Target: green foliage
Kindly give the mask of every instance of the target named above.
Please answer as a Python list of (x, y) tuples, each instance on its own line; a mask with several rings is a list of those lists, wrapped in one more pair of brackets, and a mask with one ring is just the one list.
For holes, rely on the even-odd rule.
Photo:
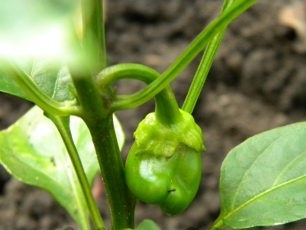
[(280, 224), (298, 220), (306, 217), (306, 155), (306, 123), (302, 122), (270, 130), (250, 138), (230, 151), (223, 163), (221, 170), (220, 186), (221, 198), (221, 207), (222, 211), (218, 221), (217, 226), (226, 226), (234, 228), (246, 228), (256, 226), (268, 226)]
[[(142, 221), (134, 230), (161, 230), (152, 220), (148, 220), (146, 219)], [(126, 230), (133, 230), (129, 228), (130, 229), (123, 229)]]
[[(162, 74), (148, 67), (134, 64), (121, 64), (107, 68), (102, 4), (100, 0), (81, 1), (77, 11), (75, 1), (62, 2), (29, 0), (30, 9), (22, 0), (2, 1), (0, 9), (0, 91), (31, 101), (38, 106), (34, 108), (8, 129), (0, 132), (0, 161), (11, 174), (21, 181), (44, 189), (50, 192), (60, 204), (64, 206), (83, 230), (90, 229), (89, 218), (93, 222), (96, 229), (105, 229), (104, 223), (93, 200), (89, 186), (97, 172), (101, 171), (109, 201), (113, 229), (133, 229), (135, 199), (126, 186), (141, 200), (158, 204), (167, 212), (173, 214), (183, 211), (194, 197), (200, 182), (201, 166), (202, 134), (196, 125), (196, 133), (188, 132), (195, 128), (193, 125), (179, 126), (177, 121), (178, 107), (169, 85), (205, 48), (205, 53), (181, 109), (190, 117), (202, 89), (216, 53), (227, 26), (236, 18), (254, 4), (257, 0), (225, 0), (220, 15), (204, 29)], [(211, 229), (226, 227), (237, 228), (247, 228), (255, 226), (268, 226), (290, 222), (306, 217), (306, 173), (306, 123), (297, 123), (265, 132), (250, 138), (232, 150), (223, 162), (220, 181), (221, 214)], [(113, 127), (112, 112), (139, 106), (155, 97), (156, 101), (156, 116), (163, 124), (143, 127), (135, 133), (136, 141), (129, 154), (125, 170), (119, 150), (123, 141), (123, 134), (118, 121)], [(111, 85), (122, 79), (134, 79), (143, 81), (147, 84), (145, 88), (131, 95), (116, 95)], [(134, 230), (160, 230), (152, 221), (144, 220)], [(76, 15), (80, 16), (80, 21), (71, 23)], [(22, 21), (14, 15), (22, 15)]]
[[(68, 69), (64, 67), (61, 68), (50, 66), (46, 62), (38, 61), (33, 63), (30, 65), (24, 66), (24, 71), (20, 71), (23, 75), (21, 80), (26, 81), (33, 84), (32, 87), (35, 87), (33, 90), (36, 90), (36, 87), (43, 93), (50, 98), (60, 102), (67, 101), (71, 101), (75, 100), (73, 93), (75, 89), (74, 89), (70, 74)], [(35, 100), (31, 95), (27, 94), (23, 87), (19, 86), (23, 83), (20, 81), (16, 81), (14, 77), (4, 73), (0, 75), (0, 91), (13, 95), (20, 97), (27, 100)], [(12, 75), (16, 74), (16, 70), (7, 71)]]
[(37, 62), (32, 66), (31, 71), (27, 74), (32, 77), (32, 79), (41, 91), (51, 98), (57, 101), (70, 101), (75, 100), (75, 95), (72, 94), (75, 90), (71, 78), (68, 68), (63, 67), (59, 69), (60, 68), (53, 68), (47, 65), (48, 63)]
[(149, 220), (144, 220), (134, 229), (137, 230), (160, 230), (160, 229), (153, 221)]
[[(32, 109), (13, 125), (8, 129), (0, 132), (0, 163), (19, 180), (25, 183), (43, 188), (52, 194), (55, 198), (70, 214), (82, 229), (89, 229), (88, 216), (88, 208), (78, 180), (66, 149), (57, 130), (52, 122), (44, 116), (42, 111), (36, 107)], [(71, 129), (76, 146), (79, 151), (81, 160), (88, 179), (91, 183), (99, 170), (99, 166), (96, 158), (88, 129), (82, 121), (76, 117), (72, 117), (70, 123)], [(116, 129), (120, 146), (123, 144), (123, 138), (122, 131), (118, 122), (116, 122)]]
[(14, 80), (12, 77), (8, 76), (4, 73), (1, 73), (1, 70), (0, 72), (0, 91), (6, 93), (23, 98), (29, 100), (29, 99), (24, 92), (18, 85)]

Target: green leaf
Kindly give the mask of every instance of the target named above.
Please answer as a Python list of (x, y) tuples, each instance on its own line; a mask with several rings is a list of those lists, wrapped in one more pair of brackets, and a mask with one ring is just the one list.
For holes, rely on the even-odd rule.
[[(36, 89), (41, 91), (44, 94), (50, 98), (60, 102), (67, 101), (71, 101), (75, 100), (75, 95), (72, 93), (75, 91), (69, 71), (66, 67), (55, 67), (49, 63), (41, 61), (32, 63), (32, 65), (28, 66), (23, 66), (21, 67), (28, 77), (31, 84), (34, 84)], [(31, 100), (31, 96), (26, 94), (24, 89), (25, 85), (19, 83), (13, 78), (3, 71), (0, 71), (0, 91), (16, 96), (20, 97), (27, 100)]]
[(68, 68), (64, 67), (59, 69), (48, 65), (49, 63), (37, 62), (33, 64), (32, 68), (28, 73), (41, 91), (43, 92), (51, 98), (57, 101), (65, 101), (74, 100), (75, 96), (71, 93), (75, 90), (73, 84)]
[(9, 94), (23, 98), (28, 100), (29, 99), (24, 92), (13, 79), (9, 76), (8, 76), (4, 73), (0, 71), (0, 92), (8, 93)]
[[(43, 113), (38, 107), (34, 107), (13, 125), (6, 130), (0, 132), (0, 163), (17, 179), (25, 183), (43, 188), (53, 195), (56, 200), (65, 208), (82, 229), (89, 229), (88, 216), (88, 209), (83, 196), (79, 182), (77, 178), (65, 147), (57, 130), (51, 121), (43, 115)], [(95, 176), (99, 170), (99, 168), (94, 149), (88, 129), (80, 119), (75, 117), (71, 117), (71, 129), (75, 143), (80, 155), (84, 169), (90, 183), (92, 183)], [(115, 124), (119, 144), (120, 143), (121, 148), (123, 143), (123, 132), (117, 120)]]
[(52, 65), (48, 62), (40, 60), (42, 61), (33, 61), (31, 65), (23, 65), (20, 67), (13, 64), (7, 64), (7, 67), (2, 66), (0, 70), (0, 91), (19, 97), (32, 102), (41, 108), (46, 112), (51, 113), (64, 115), (74, 114), (74, 115), (78, 113), (76, 106), (77, 101), (75, 88), (68, 68), (64, 66), (60, 67)]
[(306, 122), (289, 125), (268, 131), (252, 137), (230, 151), (223, 163), (221, 170), (220, 186), (221, 198), (221, 213), (214, 227), (227, 226), (233, 228), (246, 228), (256, 226), (268, 226), (282, 224), (298, 220), (306, 217), (306, 129)]
[(151, 220), (143, 220), (136, 228), (135, 230), (161, 230), (156, 224), (156, 223)]
[[(134, 230), (161, 230), (157, 224), (154, 221), (146, 219), (142, 221)], [(131, 229), (124, 229), (127, 230), (133, 230)]]

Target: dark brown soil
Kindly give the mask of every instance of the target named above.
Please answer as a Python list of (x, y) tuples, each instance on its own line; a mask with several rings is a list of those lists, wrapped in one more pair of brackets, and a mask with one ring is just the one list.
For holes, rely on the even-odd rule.
[[(137, 221), (146, 218), (153, 218), (164, 230), (187, 230), (206, 229), (218, 215), (219, 209), (218, 182), (220, 165), (229, 150), (248, 137), (262, 131), (293, 122), (303, 120), (306, 114), (306, 9), (306, 2), (302, 0), (282, 0), (274, 1), (262, 0), (231, 25), (210, 74), (207, 84), (194, 112), (194, 116), (204, 131), (207, 150), (203, 157), (203, 181), (196, 199), (187, 212), (176, 217), (168, 217), (161, 213), (157, 207), (139, 204), (136, 213)], [(191, 1), (175, 0), (112, 0), (107, 3), (108, 16), (107, 24), (108, 48), (110, 63), (131, 62), (143, 63), (162, 71), (176, 58), (187, 45), (217, 13), (222, 1), (212, 0), (195, 0)], [(54, 203), (48, 194), (21, 184), (13, 179), (0, 169), (0, 230), (51, 230), (58, 227), (74, 226), (63, 210)], [(0, 128), (5, 128), (21, 115), (30, 105), (8, 96), (0, 95)], [(132, 134), (138, 123), (145, 115), (153, 109), (153, 103), (133, 110), (123, 111), (118, 114), (127, 133), (127, 142), (124, 150), (125, 154), (133, 139)], [(197, 64), (197, 59), (173, 84), (178, 100), (182, 103)], [(293, 224), (266, 229), (292, 229), (301, 230), (306, 228), (306, 221)], [(119, 86), (122, 91), (132, 91), (138, 88), (137, 84), (125, 84)]]

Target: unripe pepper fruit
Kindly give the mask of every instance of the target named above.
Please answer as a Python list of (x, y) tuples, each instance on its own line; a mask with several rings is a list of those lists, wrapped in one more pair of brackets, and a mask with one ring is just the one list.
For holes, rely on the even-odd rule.
[[(135, 142), (132, 147), (126, 161), (125, 170), (126, 183), (133, 194), (139, 199), (148, 203), (158, 204), (167, 214), (176, 214), (185, 210), (194, 198), (199, 186), (202, 171), (201, 158), (201, 153), (204, 149), (201, 130), (197, 125), (191, 115), (184, 111), (179, 109), (177, 102), (170, 86), (167, 86), (155, 96), (156, 107), (155, 112), (148, 115), (139, 125), (135, 133)], [(148, 84), (161, 77), (159, 73), (150, 67), (132, 63), (126, 63), (108, 67), (98, 74), (96, 79), (97, 84), (103, 95), (109, 90), (110, 85), (121, 79), (136, 79)], [(110, 99), (114, 100), (110, 105), (113, 111), (135, 107), (141, 103), (143, 99), (149, 96), (138, 98), (136, 94), (111, 97)], [(109, 91), (106, 95), (112, 95)]]
[(136, 140), (129, 153), (126, 161), (125, 170), (126, 181), (128, 186), (131, 191), (138, 199), (147, 203), (157, 204), (167, 213), (172, 215), (183, 212), (189, 205), (195, 196), (200, 184), (202, 168), (201, 157), (201, 153), (204, 149), (202, 134), (201, 130), (190, 114), (179, 109), (176, 121), (168, 125), (158, 119), (155, 112), (148, 114), (144, 120), (140, 123), (134, 134)]

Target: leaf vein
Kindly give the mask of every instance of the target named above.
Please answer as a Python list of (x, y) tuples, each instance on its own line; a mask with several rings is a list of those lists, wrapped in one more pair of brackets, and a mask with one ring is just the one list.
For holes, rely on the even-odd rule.
[(229, 218), (237, 213), (245, 207), (249, 205), (253, 202), (259, 199), (265, 195), (266, 195), (275, 191), (279, 189), (281, 189), (293, 183), (306, 178), (306, 174), (302, 175), (293, 179), (287, 181), (276, 186), (266, 190), (256, 195), (250, 199), (243, 203), (235, 209), (234, 209), (226, 215), (223, 219), (224, 220)]
[[(232, 201), (231, 208), (235, 206), (236, 201), (242, 186), (242, 181), (244, 181), (244, 179), (248, 174), (252, 167), (260, 156), (265, 153), (266, 150), (271, 146), (272, 146), (274, 142), (278, 140), (281, 136), (282, 135), (278, 136), (277, 136), (270, 144), (265, 147), (263, 151), (261, 151), (261, 154), (257, 154), (257, 156), (244, 173), (243, 176), (242, 176), (235, 193)], [(253, 147), (254, 151), (258, 152), (258, 150), (257, 149)], [(251, 145), (248, 146), (251, 147)]]

